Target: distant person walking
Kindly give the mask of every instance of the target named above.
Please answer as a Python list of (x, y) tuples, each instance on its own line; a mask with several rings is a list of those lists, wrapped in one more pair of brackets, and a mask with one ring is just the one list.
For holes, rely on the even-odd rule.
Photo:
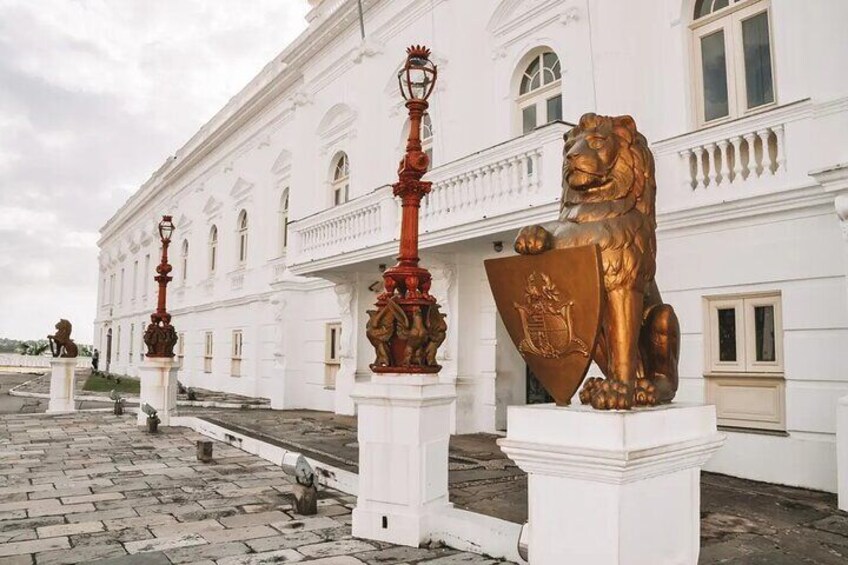
[(96, 349), (93, 350), (91, 361), (91, 365), (94, 372), (98, 372), (99, 362), (99, 351)]

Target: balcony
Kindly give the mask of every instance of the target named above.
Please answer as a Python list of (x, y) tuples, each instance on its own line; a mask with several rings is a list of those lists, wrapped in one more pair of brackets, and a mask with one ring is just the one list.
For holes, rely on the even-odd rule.
[(802, 147), (812, 142), (809, 122), (813, 112), (810, 100), (804, 100), (651, 144), (656, 160), (658, 187), (658, 212), (665, 213), (769, 194), (809, 184), (808, 172), (812, 167)]
[[(421, 247), (426, 248), (515, 229), (527, 224), (554, 219), (558, 211), (561, 187), (562, 140), (570, 125), (558, 122), (540, 128), (529, 134), (469, 155), (433, 169), (424, 179), (432, 182), (432, 190), (422, 203), (420, 217)], [(291, 223), (292, 242), (289, 267), (293, 274), (306, 275), (393, 254), (397, 249), (396, 241), (400, 230), (400, 203), (393, 197), (391, 186), (385, 185), (364, 196)]]

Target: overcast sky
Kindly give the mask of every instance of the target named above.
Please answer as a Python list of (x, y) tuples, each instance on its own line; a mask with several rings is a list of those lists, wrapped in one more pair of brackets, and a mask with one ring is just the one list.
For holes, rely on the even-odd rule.
[(307, 0), (0, 0), (0, 337), (24, 339), (44, 338), (61, 316), (74, 323), (74, 336), (79, 343), (91, 343), (98, 273), (96, 242), (99, 228), (146, 179), (304, 28)]

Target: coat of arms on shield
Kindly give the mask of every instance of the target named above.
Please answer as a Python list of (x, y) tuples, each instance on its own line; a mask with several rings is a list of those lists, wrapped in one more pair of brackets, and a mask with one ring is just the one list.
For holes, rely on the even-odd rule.
[(600, 253), (596, 245), (548, 251), (539, 255), (525, 255), (485, 261), (486, 271), (499, 313), (513, 342), (530, 368), (558, 405), (567, 405), (580, 386), (590, 365), (599, 330), (603, 295), (603, 284)]

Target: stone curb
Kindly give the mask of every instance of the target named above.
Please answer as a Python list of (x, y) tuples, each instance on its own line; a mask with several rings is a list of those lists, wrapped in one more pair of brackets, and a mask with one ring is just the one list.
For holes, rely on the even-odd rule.
[[(190, 407), (209, 408), (248, 409), (271, 409), (270, 404), (247, 404), (231, 403), (215, 401), (199, 401), (177, 400), (177, 405)], [(18, 391), (17, 389), (25, 386), (36, 379), (31, 379), (10, 389), (8, 395), (26, 398), (49, 399), (51, 395), (44, 393), (39, 393), (23, 391)], [(74, 395), (74, 401), (82, 401), (108, 403), (113, 403), (110, 398), (101, 396), (85, 395)], [(139, 397), (133, 396), (124, 398), (127, 404), (139, 404)]]

